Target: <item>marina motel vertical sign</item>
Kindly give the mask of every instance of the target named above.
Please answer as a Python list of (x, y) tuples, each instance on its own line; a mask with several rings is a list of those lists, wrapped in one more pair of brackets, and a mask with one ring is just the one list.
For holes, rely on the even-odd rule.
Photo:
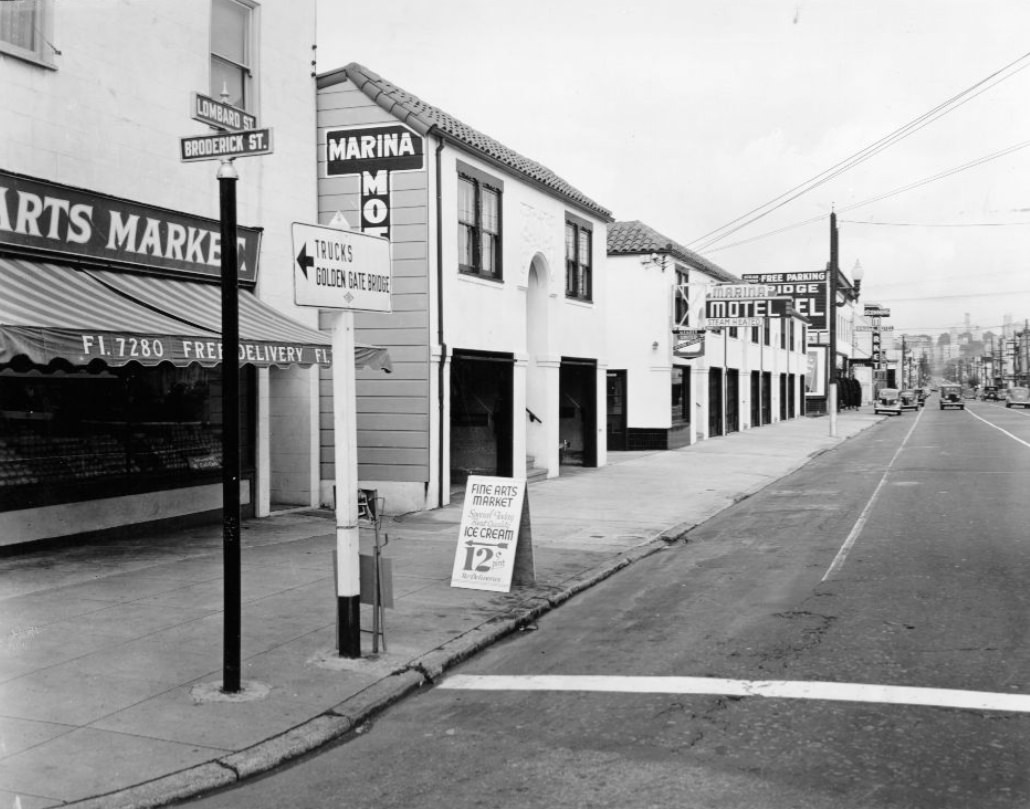
[(326, 130), (326, 173), (328, 177), (355, 175), (360, 179), (360, 232), (390, 239), (391, 223), (391, 177), (396, 172), (425, 170), (425, 144), (423, 138), (405, 126), (398, 124), (391, 124), (354, 128)]

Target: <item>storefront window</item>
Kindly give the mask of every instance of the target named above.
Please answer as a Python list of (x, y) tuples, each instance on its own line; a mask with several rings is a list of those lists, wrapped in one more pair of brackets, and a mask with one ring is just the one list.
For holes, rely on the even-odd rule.
[[(0, 510), (11, 510), (175, 488), (220, 480), (222, 451), (221, 368), (161, 366), (150, 368), (132, 365), (94, 371), (78, 368), (59, 369), (25, 366), (0, 366)], [(245, 473), (253, 470), (253, 369), (247, 366), (241, 374), (241, 463)]]

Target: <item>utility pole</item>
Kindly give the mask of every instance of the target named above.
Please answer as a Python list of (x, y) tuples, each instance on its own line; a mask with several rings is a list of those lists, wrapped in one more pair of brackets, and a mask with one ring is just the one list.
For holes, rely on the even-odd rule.
[(906, 369), (907, 365), (906, 354), (906, 336), (902, 334), (901, 368), (900, 369), (900, 389), (906, 389)]
[(827, 314), (828, 339), (827, 378), (826, 400), (827, 412), (830, 417), (830, 437), (836, 436), (837, 384), (836, 361), (837, 303), (838, 251), (838, 238), (837, 219), (835, 211), (831, 211), (830, 220), (830, 260), (828, 264), (828, 292), (829, 302)]

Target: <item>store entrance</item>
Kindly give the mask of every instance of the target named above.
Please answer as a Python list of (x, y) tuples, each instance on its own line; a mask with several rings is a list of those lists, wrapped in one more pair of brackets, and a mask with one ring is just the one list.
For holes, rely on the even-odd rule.
[(562, 358), (559, 381), (559, 457), (562, 465), (597, 467), (596, 416), (596, 398), (597, 376), (596, 361)]
[(469, 475), (509, 477), (513, 474), (513, 415), (512, 408), (514, 359), (512, 355), (455, 350), (451, 364), (450, 411), (450, 469), (452, 486), (464, 486)]
[(614, 371), (610, 370), (606, 372), (607, 386), (607, 449), (613, 451), (623, 451), (627, 449), (626, 379), (626, 370)]
[(739, 432), (739, 371), (736, 369), (727, 369), (726, 374), (726, 433)]
[(751, 371), (750, 376), (750, 412), (751, 426), (756, 427), (761, 425), (761, 396), (760, 371)]
[(723, 379), (722, 370), (718, 368), (711, 368), (709, 372), (708, 398), (709, 402), (709, 437), (723, 436)]

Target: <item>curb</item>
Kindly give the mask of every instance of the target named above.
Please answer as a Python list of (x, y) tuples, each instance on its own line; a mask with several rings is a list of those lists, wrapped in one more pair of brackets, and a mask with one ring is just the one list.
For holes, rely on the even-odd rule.
[(557, 591), (529, 587), (520, 603), (509, 615), (495, 617), (413, 660), (403, 669), (389, 675), (323, 713), (289, 730), (240, 751), (131, 787), (63, 805), (71, 809), (155, 809), (236, 785), (247, 779), (270, 771), (284, 763), (309, 753), (350, 733), (388, 707), (425, 685), (434, 683), (444, 672), (505, 637), (519, 630), (584, 590), (610, 577), (620, 570), (667, 547), (694, 525), (684, 524), (662, 532), (657, 539), (623, 552), (568, 581)]
[[(526, 588), (519, 602), (507, 615), (497, 616), (409, 662), (405, 667), (381, 679), (362, 691), (304, 723), (243, 750), (125, 789), (62, 805), (71, 809), (155, 809), (236, 785), (247, 779), (270, 771), (284, 763), (312, 752), (351, 733), (385, 709), (425, 685), (434, 683), (444, 672), (498, 641), (530, 624), (579, 593), (601, 582), (636, 562), (686, 539), (687, 534), (712, 516), (765, 488), (773, 481), (768, 481), (732, 499), (729, 504), (697, 522), (683, 522), (664, 530), (654, 539), (618, 554), (563, 583), (560, 588)], [(831, 445), (811, 452), (776, 479), (792, 474), (812, 460), (868, 428), (863, 428)]]

